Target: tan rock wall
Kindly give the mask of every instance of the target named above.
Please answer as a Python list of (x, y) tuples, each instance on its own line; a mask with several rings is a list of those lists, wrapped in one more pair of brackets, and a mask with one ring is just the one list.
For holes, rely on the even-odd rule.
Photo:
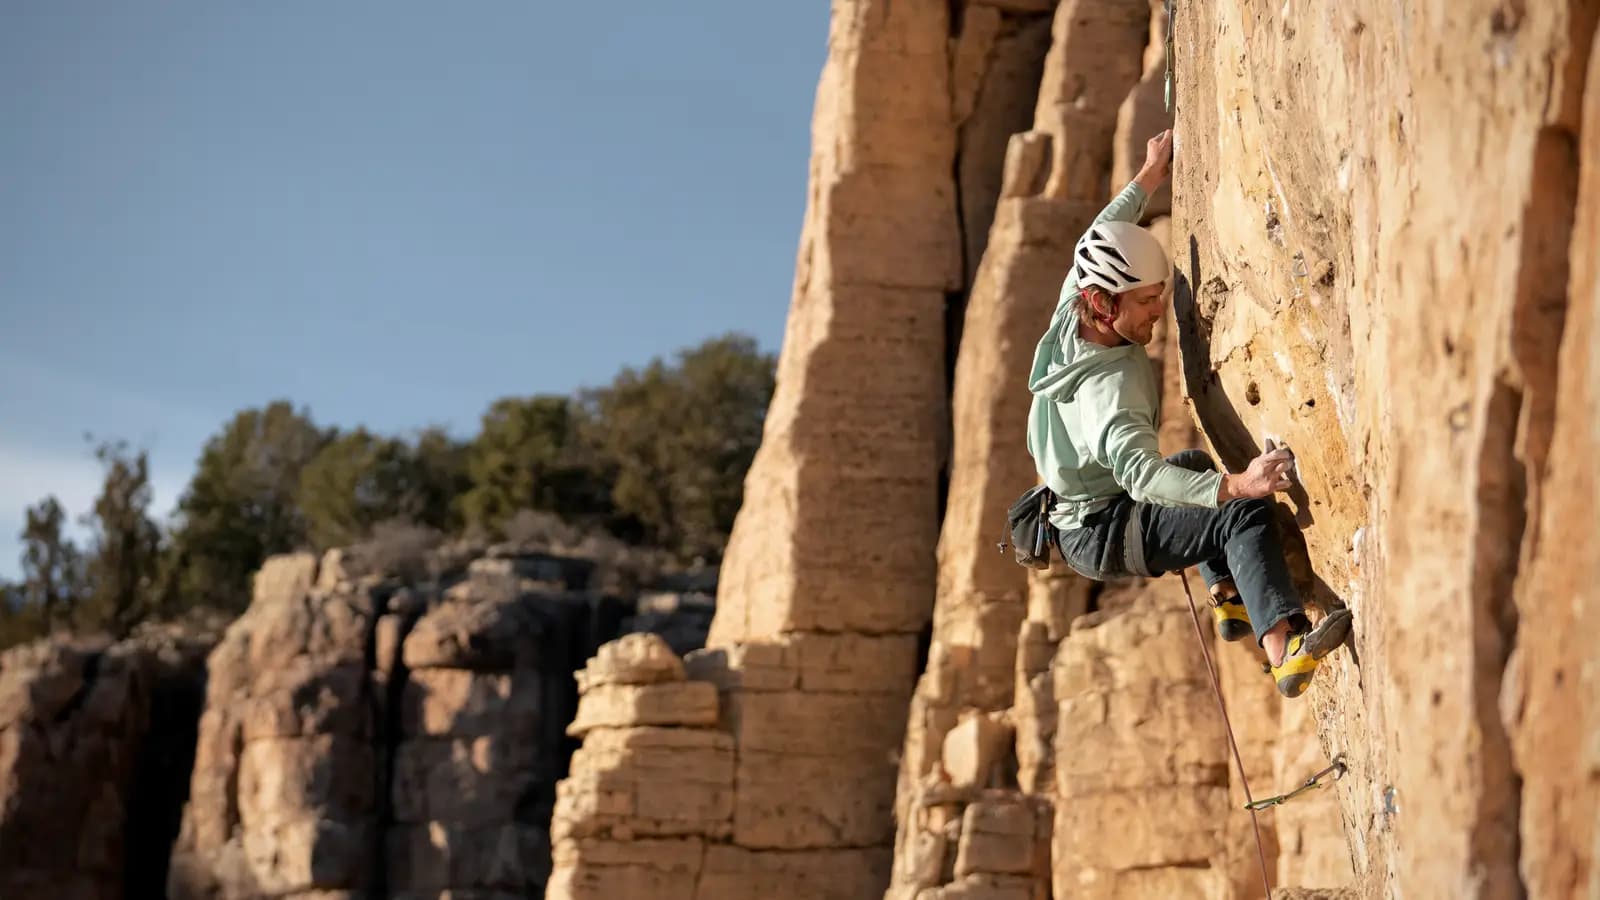
[[(751, 644), (692, 654), (687, 668), (649, 667), (638, 662), (671, 653), (657, 637), (636, 635), (605, 646), (581, 679), (583, 694), (573, 733), (585, 738), (560, 786), (553, 825), (555, 867), (547, 894), (551, 899), (635, 896), (713, 900), (750, 896), (787, 898), (872, 896), (887, 882), (887, 853), (878, 847), (888, 809), (871, 793), (836, 789), (835, 772), (863, 771), (897, 727), (907, 699), (903, 691), (871, 695), (839, 686), (907, 680), (909, 673), (882, 670), (882, 659), (900, 657), (866, 638), (801, 635), (774, 644)], [(611, 706), (608, 691), (622, 686), (709, 693), (713, 715), (704, 722), (697, 707), (667, 721), (631, 706), (629, 715), (601, 720), (587, 708), (596, 701)]]
[(996, 6), (973, 3), (965, 7), (952, 67), (953, 115), (959, 122), (957, 154), (957, 180), (966, 292), (971, 293), (991, 235), (991, 226), (1002, 197), (1005, 161), (1011, 136), (1029, 129), (1051, 37), (1051, 8), (1055, 0), (1049, 0), (1027, 15), (1008, 15)]
[[(898, 861), (894, 884), (902, 893), (950, 881), (917, 861), (918, 845), (928, 841), (915, 828), (928, 792), (950, 782), (955, 761), (943, 756), (947, 732), (972, 711), (999, 711), (1011, 706), (1017, 675), (1017, 637), (1028, 612), (1028, 579), (1007, 553), (995, 553), (994, 536), (1011, 501), (1037, 478), (1022, 441), (1028, 411), (1027, 360), (1049, 318), (1070, 260), (1072, 242), (1104, 204), (1118, 104), (1135, 82), (1149, 24), (1146, 0), (1110, 4), (1063, 3), (1056, 8), (1033, 131), (1011, 137), (998, 206), (966, 310), (951, 399), (953, 436), (949, 493), (940, 538), (932, 646), (908, 724), (897, 791)], [(1078, 172), (1077, 181), (1061, 181), (1053, 176), (1061, 165)], [(1029, 733), (1030, 748), (1042, 746), (1037, 734)]]
[[(761, 448), (746, 479), (746, 500), (729, 540), (708, 654), (691, 668), (720, 686), (724, 726), (735, 740), (736, 792), (731, 843), (745, 850), (778, 853), (790, 869), (808, 857), (788, 854), (835, 849), (861, 857), (858, 873), (883, 873), (894, 833), (895, 748), (903, 739), (920, 633), (932, 612), (941, 482), (949, 453), (949, 373), (957, 328), (997, 213), (1007, 141), (1033, 118), (1053, 3), (909, 4), (856, 0), (835, 5), (814, 115), (810, 192), (778, 381)], [(990, 647), (997, 691), (1009, 693), (1012, 652)], [(1001, 630), (1014, 632), (1021, 619), (1020, 590), (1008, 609), (997, 610)], [(850, 783), (847, 793), (817, 786)]]
[[(1069, 222), (1036, 214), (1051, 201), (1016, 195), (1049, 183), (1049, 132), (1038, 130), (1014, 138), (1002, 201), (968, 313), (954, 395), (955, 441), (951, 493), (944, 532), (933, 650), (912, 709), (902, 766), (894, 897), (965, 889), (951, 866), (966, 775), (971, 752), (952, 760), (949, 742), (979, 720), (963, 707), (992, 708), (1013, 701), (1005, 719), (1014, 736), (1016, 787), (1053, 799), (1059, 815), (1089, 823), (1076, 831), (1056, 831), (1054, 866), (1074, 865), (1073, 885), (1109, 893), (1180, 889), (1217, 897), (1261, 897), (1258, 858), (1240, 779), (1230, 764), (1213, 775), (1231, 796), (1167, 816), (1216, 838), (1215, 852), (1202, 862), (1141, 863), (1125, 869), (1094, 857), (1093, 845), (1077, 846), (1105, 823), (1083, 813), (1080, 797), (1055, 789), (1063, 758), (1083, 752), (1082, 722), (1070, 722), (1063, 738), (1059, 723), (1082, 712), (1074, 699), (1057, 696), (1059, 670), (1081, 652), (1062, 645), (1073, 620), (1094, 606), (1123, 611), (1151, 608), (1188, 615), (1175, 582), (1121, 584), (1107, 591), (1089, 585), (1062, 568), (1029, 580), (1020, 631), (991, 613), (994, 597), (1021, 575), (1008, 558), (975, 554), (974, 522), (999, 520), (1002, 506), (1034, 477), (1017, 439), (1025, 413), (1025, 388), (1008, 385), (1007, 371), (1020, 382), (1018, 367), (1003, 364), (1038, 337), (1062, 273), (1045, 274), (1070, 254), (1070, 242), (1105, 198), (1098, 197)], [(1312, 715), (1279, 716), (1280, 699), (1262, 671), (1258, 649), (1218, 644), (1215, 656), (1257, 798), (1297, 784), (1322, 765)], [(1331, 791), (1299, 798), (1284, 818), (1290, 830), (1281, 842), (1271, 810), (1259, 815), (1272, 882), (1333, 887), (1350, 882), (1350, 868)], [(1162, 108), (1165, 15), (1157, 8), (1144, 35), (1144, 73), (1117, 109), (1115, 130), (1109, 150), (1114, 192), (1143, 160), (1145, 140), (1170, 122)], [(1148, 352), (1161, 377), (1164, 408), (1160, 431), (1164, 453), (1201, 445), (1185, 400), (1176, 328), (1169, 317)], [(1057, 13), (1077, 31), (1079, 62), (1086, 44), (1107, 55), (1115, 45), (1083, 10), (1066, 4)], [(1167, 647), (1186, 661), (1190, 682), (1211, 690), (1191, 637)], [(1118, 844), (1126, 852), (1161, 854), (1159, 835), (1137, 832)], [(1090, 61), (1077, 82), (1050, 74), (1067, 54), (1047, 62), (1047, 82), (1080, 84), (1107, 69), (1101, 59)], [(1147, 787), (1159, 791), (1190, 790), (1180, 773), (1152, 773)], [(1036, 260), (1033, 278), (1002, 278), (990, 298), (990, 274)], [(1165, 190), (1150, 208), (1150, 228), (1167, 241)], [(1166, 682), (1168, 672), (1136, 669), (1130, 679), (1149, 689)], [(1115, 739), (1139, 746), (1142, 736), (1127, 723), (1109, 728)], [(1095, 616), (1111, 634), (1135, 624), (1108, 613)], [(1007, 214), (1027, 203), (1033, 216), (1011, 230)], [(1000, 660), (1011, 655), (1014, 690), (1006, 696)], [(1030, 326), (1024, 300), (1046, 297)], [(1218, 726), (1212, 701), (1204, 697), (1208, 727)], [(1101, 7), (1101, 26), (1123, 21)], [(973, 372), (976, 389), (964, 393), (963, 374)], [(1011, 318), (997, 329), (990, 307)], [(1076, 125), (1087, 125), (1082, 106), (1072, 111)], [(1058, 111), (1060, 102), (1041, 102), (1041, 110)]]
[[(1228, 760), (1225, 740), (1204, 667), (1196, 666), (1193, 625), (1186, 608), (1173, 603), (1172, 592), (1182, 593), (1175, 582), (1150, 583), (1129, 608), (1081, 618), (1059, 649), (1053, 673), (1059, 710), (1056, 739), (1056, 815), (1053, 862), (1055, 895), (1093, 897), (1142, 896), (1223, 896)], [(1116, 840), (1106, 837), (1114, 822)]]
[[(579, 676), (581, 695), (577, 717), (568, 732), (585, 740), (572, 758), (569, 776), (559, 784), (551, 831), (555, 841), (554, 868), (546, 895), (552, 898), (600, 898), (636, 896), (696, 898), (703, 877), (708, 839), (725, 841), (732, 832), (734, 809), (734, 745), (730, 735), (716, 728), (719, 716), (717, 692), (713, 683), (686, 680), (683, 666), (659, 636), (638, 634), (605, 645)], [(617, 691), (649, 691), (651, 696), (695, 697), (692, 702), (617, 704)]]
[(1522, 779), (1519, 869), (1529, 896), (1600, 896), (1600, 739), (1600, 663), (1592, 642), (1600, 609), (1600, 544), (1582, 535), (1600, 507), (1600, 488), (1595, 462), (1600, 456), (1600, 371), (1595, 352), (1600, 338), (1600, 56), (1591, 46), (1580, 136), (1567, 142), (1578, 166), (1574, 225), (1569, 249), (1568, 303), (1557, 362), (1543, 372), (1555, 377), (1552, 427), (1537, 507), (1530, 509), (1517, 590), (1520, 623), (1501, 698), (1502, 711), (1511, 734), (1515, 766)]
[[(1167, 107), (1165, 90), (1166, 56), (1165, 41), (1169, 25), (1165, 2), (1151, 3), (1148, 38), (1142, 61), (1143, 69), (1138, 81), (1123, 100), (1118, 112), (1112, 147), (1111, 191), (1132, 179), (1145, 159), (1148, 138), (1172, 126), (1172, 115)], [(1171, 208), (1171, 185), (1164, 185), (1149, 199), (1145, 217), (1153, 219), (1169, 215)]]
[[(1582, 753), (1569, 749), (1564, 767), (1516, 750), (1522, 728), (1559, 735), (1535, 698), (1563, 695), (1565, 678), (1582, 670), (1580, 650), (1548, 636), (1539, 523), (1550, 521), (1550, 458), (1562, 410), (1593, 404), (1581, 385), (1569, 400), (1552, 364), (1585, 270), (1574, 261), (1595, 258), (1594, 238), (1572, 225), (1583, 175), (1580, 100), (1596, 11), (1592, 1), (1508, 7), (1491, 3), (1395, 5), (1361, 2), (1326, 8), (1225, 4), (1179, 7), (1178, 140), (1175, 216), (1187, 289), (1178, 298), (1187, 382), (1208, 437), (1231, 465), (1241, 466), (1269, 433), (1294, 447), (1304, 488), (1285, 504), (1304, 533), (1312, 599), (1348, 603), (1356, 615), (1355, 652), (1337, 654), (1309, 693), (1325, 758), (1343, 752), (1352, 768), (1337, 790), (1358, 886), (1364, 895), (1491, 897), (1579, 884), (1593, 851), (1553, 835), (1551, 794), (1566, 790), (1580, 819), (1594, 820), (1593, 797), (1576, 786)], [(1280, 816), (1280, 836), (1291, 840), (1294, 827)]]
[(75, 898), (117, 898), (123, 896), (124, 826), (138, 743), (149, 721), (149, 678), (136, 657), (112, 652), (105, 642), (66, 645), (42, 641), (8, 651), (0, 659), (0, 895), (21, 897), (54, 894)]
[(932, 582), (938, 476), (948, 420), (943, 405), (945, 293), (959, 290), (964, 278), (954, 170), (958, 134), (951, 116), (950, 23), (948, 4), (854, 1), (836, 5), (813, 117), (810, 192), (776, 389), (725, 557), (710, 644), (719, 646), (796, 631), (914, 632), (927, 619)]
[(314, 556), (304, 554), (270, 559), (258, 575), (251, 605), (230, 627), (208, 662), (207, 701), (200, 725), (189, 800), (172, 862), (167, 893), (174, 897), (243, 897), (317, 890), (355, 890), (369, 885), (376, 861), (374, 815), (380, 783), (373, 739), (377, 723), (368, 699), (366, 644), (377, 613), (371, 597), (351, 590), (312, 594), (318, 564)]
[(383, 828), (381, 884), (390, 892), (490, 891), (525, 892), (543, 887), (549, 872), (549, 802), (533, 802), (555, 782), (551, 742), (545, 739), (546, 674), (536, 665), (550, 636), (541, 616), (518, 594), (487, 591), (470, 579), (419, 611), (390, 600), (379, 624), (389, 619), (404, 637), (397, 662), (379, 655), (373, 686), (382, 691), (385, 720), (378, 729), (377, 754), (387, 767), (386, 795), (378, 806), (378, 825)]
[(122, 641), (86, 636), (43, 639), (0, 653), (0, 897), (60, 896), (88, 900), (161, 895), (165, 885), (168, 851), (177, 831), (192, 756), (207, 654), (221, 630), (214, 616), (197, 615), (178, 623), (144, 624)]
[[(1326, 787), (1299, 796), (1272, 812), (1275, 838), (1279, 848), (1276, 860), (1278, 884), (1309, 888), (1335, 889), (1352, 885), (1355, 875), (1344, 834), (1337, 782), (1332, 776), (1322, 779)], [(1266, 689), (1261, 691), (1260, 707), (1278, 705), (1281, 711), (1280, 728), (1272, 750), (1273, 757), (1265, 767), (1251, 768), (1252, 773), (1262, 773), (1251, 783), (1258, 797), (1293, 790), (1330, 763), (1318, 735), (1318, 720), (1328, 721), (1329, 726), (1336, 728), (1328, 704), (1284, 703), (1278, 700), (1270, 679), (1257, 673), (1256, 678)]]

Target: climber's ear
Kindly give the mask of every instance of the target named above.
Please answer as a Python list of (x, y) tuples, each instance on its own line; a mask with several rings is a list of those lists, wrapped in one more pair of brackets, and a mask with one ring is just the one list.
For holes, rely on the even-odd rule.
[(1093, 313), (1099, 318), (1108, 319), (1116, 318), (1117, 310), (1117, 302), (1115, 297), (1100, 287), (1091, 287), (1085, 292)]

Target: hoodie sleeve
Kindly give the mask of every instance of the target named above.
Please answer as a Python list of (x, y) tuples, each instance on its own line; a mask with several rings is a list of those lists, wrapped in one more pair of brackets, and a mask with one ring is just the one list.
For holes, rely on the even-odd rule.
[(1149, 199), (1143, 188), (1136, 182), (1131, 182), (1108, 204), (1094, 220), (1094, 224), (1113, 221), (1137, 223), (1142, 216)]
[(1095, 462), (1110, 469), (1115, 480), (1134, 500), (1168, 506), (1216, 507), (1223, 475), (1220, 471), (1198, 472), (1167, 463), (1160, 453), (1153, 416), (1153, 398), (1145, 398), (1127, 378), (1095, 379), (1106, 396), (1092, 407), (1098, 415), (1092, 415), (1090, 450)]

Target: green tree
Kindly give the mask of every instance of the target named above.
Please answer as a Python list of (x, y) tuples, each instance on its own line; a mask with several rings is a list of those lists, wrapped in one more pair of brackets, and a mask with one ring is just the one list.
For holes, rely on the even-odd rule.
[(42, 633), (46, 633), (56, 626), (70, 623), (82, 589), (82, 556), (76, 545), (62, 533), (68, 516), (55, 496), (49, 496), (26, 511), (24, 528), (20, 536), (24, 545), (22, 565), (24, 579), (20, 587), (20, 606), (31, 611)]
[(20, 585), (0, 582), (0, 650), (34, 639), (44, 632), (37, 609), (27, 605), (24, 589)]
[(104, 629), (119, 638), (126, 635), (137, 623), (155, 611), (162, 546), (160, 529), (147, 513), (152, 497), (146, 452), (130, 453), (125, 443), (103, 443), (95, 454), (105, 468), (104, 482), (91, 514), (82, 520), (93, 528), (93, 541), (86, 568), (87, 592), (77, 618), (80, 625), (94, 630)]
[(305, 546), (307, 539), (305, 520), (296, 503), (302, 469), (335, 434), (316, 427), (305, 410), (297, 411), (287, 402), (277, 401), (261, 409), (242, 410), (204, 446), (195, 475), (178, 503), (178, 524), (174, 537), (175, 606), (204, 605), (237, 610), (247, 605), (250, 576), (268, 556)]
[(331, 441), (303, 468), (297, 500), (306, 518), (310, 540), (318, 549), (355, 543), (368, 537), (377, 523), (399, 520), (442, 530), (453, 527), (452, 502), (464, 483), (462, 450), (437, 428), (422, 432), (414, 446), (398, 439), (376, 436), (362, 428)]
[(674, 366), (657, 359), (641, 370), (624, 369), (609, 387), (586, 392), (587, 440), (614, 478), (611, 496), (618, 512), (635, 518), (643, 525), (648, 541), (686, 557), (719, 558), (742, 499), (743, 480), (756, 451), (775, 384), (775, 361), (746, 336), (724, 335), (679, 353)]
[(361, 539), (376, 522), (398, 516), (406, 474), (406, 448), (398, 441), (378, 437), (360, 428), (335, 439), (323, 447), (302, 470), (296, 501), (305, 518), (309, 540), (319, 549), (353, 543)]
[(460, 502), (467, 525), (497, 534), (512, 515), (523, 509), (554, 511), (569, 519), (587, 520), (605, 512), (605, 490), (588, 449), (581, 444), (578, 408), (566, 397), (543, 395), (530, 397), (507, 397), (496, 401), (482, 419), (480, 432), (467, 450), (467, 471), (471, 486)]
[(416, 523), (447, 533), (458, 532), (462, 527), (461, 499), (471, 486), (468, 471), (469, 446), (452, 438), (442, 428), (428, 427), (418, 433), (411, 450), (416, 471), (412, 507), (406, 516)]

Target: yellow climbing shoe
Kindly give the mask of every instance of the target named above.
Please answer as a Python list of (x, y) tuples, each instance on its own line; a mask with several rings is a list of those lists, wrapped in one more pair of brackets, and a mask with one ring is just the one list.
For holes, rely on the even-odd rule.
[(1281, 694), (1288, 698), (1296, 698), (1305, 692), (1319, 663), (1311, 654), (1306, 646), (1307, 635), (1302, 633), (1289, 637), (1282, 665), (1271, 666), (1271, 672)]
[(1215, 625), (1219, 636), (1226, 641), (1238, 641), (1253, 635), (1253, 627), (1244, 604), (1230, 582), (1223, 581), (1214, 586), (1211, 591), (1212, 606)]
[(1281, 694), (1288, 698), (1296, 698), (1307, 690), (1320, 659), (1344, 643), (1348, 636), (1351, 624), (1351, 615), (1348, 609), (1341, 607), (1329, 613), (1310, 631), (1290, 636), (1282, 664), (1269, 667)]

